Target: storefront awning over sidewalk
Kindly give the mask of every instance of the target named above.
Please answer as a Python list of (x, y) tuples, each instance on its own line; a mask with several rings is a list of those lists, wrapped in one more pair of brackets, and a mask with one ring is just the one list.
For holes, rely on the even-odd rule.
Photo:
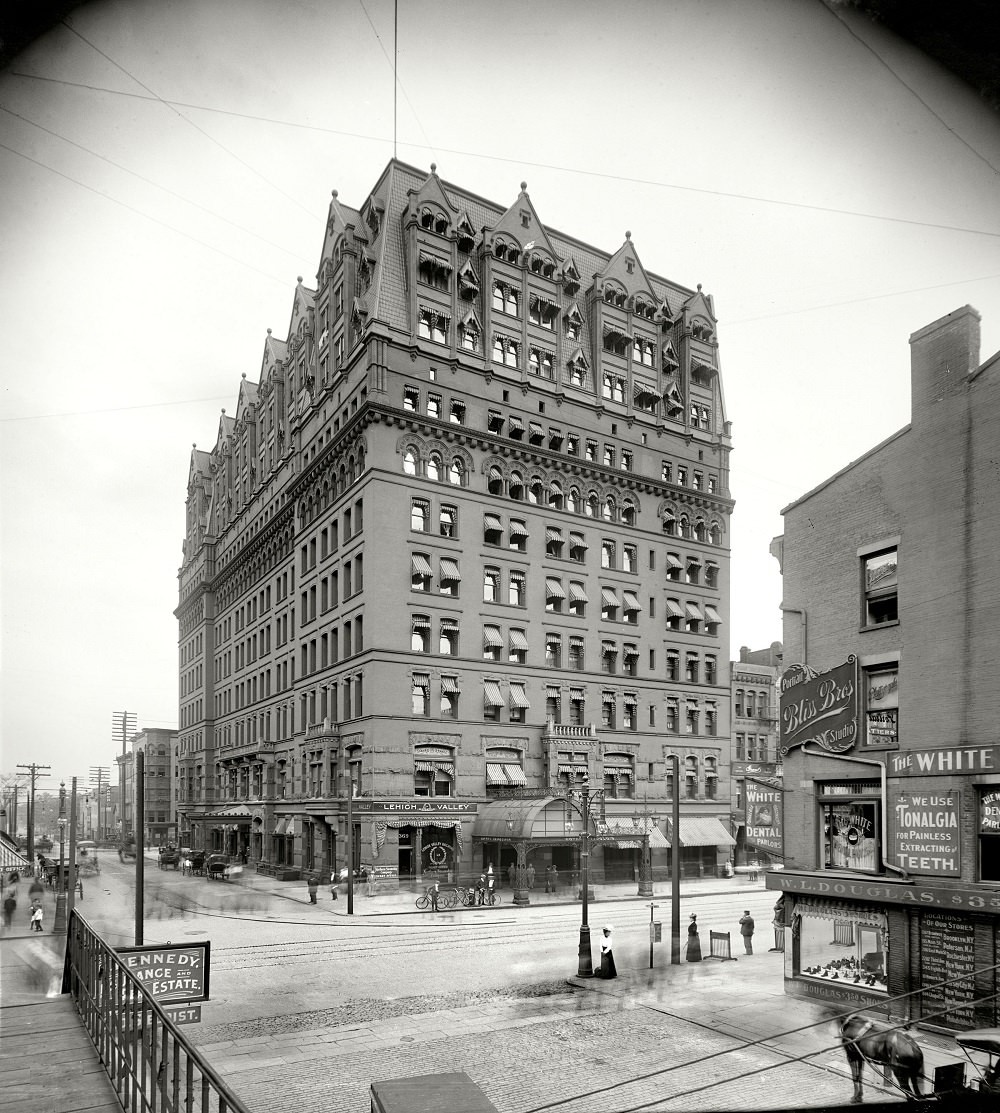
[[(515, 799), (491, 801), (478, 811), (472, 835), (474, 841), (487, 842), (510, 842), (524, 840), (566, 844), (575, 843), (580, 832), (579, 815), (560, 797), (542, 797), (535, 799)], [(571, 823), (571, 829), (567, 830), (567, 823)]]
[(712, 846), (736, 846), (736, 841), (718, 819), (714, 817), (685, 817), (681, 816), (679, 834), (681, 847)]

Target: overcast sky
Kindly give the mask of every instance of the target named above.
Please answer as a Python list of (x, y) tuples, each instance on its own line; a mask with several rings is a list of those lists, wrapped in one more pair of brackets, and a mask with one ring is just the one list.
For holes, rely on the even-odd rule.
[[(234, 414), (240, 375), (257, 380), (267, 327), (285, 337), (297, 275), (314, 285), (330, 191), (358, 207), (393, 153), (393, 0), (123, 0), (85, 4), (0, 72), (0, 368), (2, 372), (2, 773), (32, 760), (52, 767), (43, 789), (113, 762), (112, 712), (132, 710), (142, 726), (177, 726), (176, 602), (190, 445), (211, 449), (221, 407)], [(782, 530), (780, 508), (909, 421), (909, 334), (966, 302), (983, 313), (983, 359), (1000, 347), (1000, 125), (960, 80), (861, 16), (811, 0), (656, 0), (610, 3), (585, 0), (404, 0), (399, 4), (397, 156), (505, 206), (515, 201), (522, 179), (543, 222), (612, 253), (629, 232), (645, 267), (714, 296), (728, 418), (733, 422), (732, 653), (780, 639), (780, 577), (767, 545)]]

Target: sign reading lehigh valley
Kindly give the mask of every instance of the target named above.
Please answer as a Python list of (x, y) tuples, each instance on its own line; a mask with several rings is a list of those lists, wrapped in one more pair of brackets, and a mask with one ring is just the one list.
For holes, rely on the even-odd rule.
[(353, 807), (355, 813), (362, 812), (420, 814), (432, 813), (437, 814), (475, 814), (479, 805), (475, 802), (464, 803), (455, 801), (443, 802), (429, 800), (407, 801), (388, 801), (354, 798)]
[(746, 814), (745, 837), (746, 844), (766, 853), (783, 857), (783, 798), (781, 789), (749, 779), (745, 780), (745, 808)]
[(179, 946), (150, 946), (118, 948), (117, 952), (126, 968), (159, 1004), (176, 1004), (207, 1000), (209, 993), (210, 941)]
[(893, 860), (901, 868), (912, 874), (939, 875), (960, 875), (960, 793), (955, 791), (913, 793), (904, 791), (896, 795), (893, 807), (894, 835), (892, 846)]
[(781, 734), (781, 752), (786, 755), (791, 748), (810, 742), (831, 753), (842, 753), (855, 746), (858, 733), (858, 692), (857, 659), (852, 653), (844, 663), (826, 672), (818, 674), (803, 666), (792, 665), (782, 674), (780, 700)]

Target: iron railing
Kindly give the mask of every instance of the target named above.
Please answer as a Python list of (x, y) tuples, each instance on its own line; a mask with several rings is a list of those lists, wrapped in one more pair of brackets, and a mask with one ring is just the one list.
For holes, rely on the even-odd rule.
[(243, 1103), (209, 1065), (124, 964), (118, 954), (94, 930), (78, 910), (73, 909), (68, 928), (62, 991), (71, 993), (77, 1009), (124, 1110), (134, 1113), (250, 1113)]

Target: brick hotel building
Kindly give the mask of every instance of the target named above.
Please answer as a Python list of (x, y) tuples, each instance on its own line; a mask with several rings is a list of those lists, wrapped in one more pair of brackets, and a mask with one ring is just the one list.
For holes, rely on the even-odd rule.
[(730, 428), (725, 412), (712, 299), (645, 270), (628, 232), (616, 252), (604, 252), (542, 224), (524, 185), (510, 206), (500, 206), (394, 159), (357, 209), (333, 195), (314, 287), (296, 285), (286, 337), (266, 336), (258, 382), (242, 377), (234, 415), (221, 414), (213, 448), (191, 452), (178, 600), (180, 707), (178, 798), (182, 842), (247, 855), (262, 869), (287, 874), (365, 863), (385, 879), (508, 869), (518, 840), (537, 871), (576, 869), (581, 819), (567, 795), (587, 784), (598, 795), (593, 829), (604, 836), (592, 860), (597, 878), (632, 877), (647, 832), (655, 865), (669, 862), (669, 756), (679, 758), (683, 809), (678, 839), (686, 874), (713, 873), (729, 855), (729, 480)]
[[(786, 869), (768, 875), (767, 885), (784, 895), (786, 990), (848, 1007), (871, 1006), (948, 1029), (998, 1025), (1000, 940), (1000, 694), (1000, 356), (980, 363), (979, 314), (968, 305), (912, 334), (911, 345), (911, 423), (783, 510), (785, 532), (772, 546), (782, 565), (785, 663), (781, 698)], [(839, 719), (821, 717), (840, 701)], [(815, 730), (802, 721), (816, 714)]]

